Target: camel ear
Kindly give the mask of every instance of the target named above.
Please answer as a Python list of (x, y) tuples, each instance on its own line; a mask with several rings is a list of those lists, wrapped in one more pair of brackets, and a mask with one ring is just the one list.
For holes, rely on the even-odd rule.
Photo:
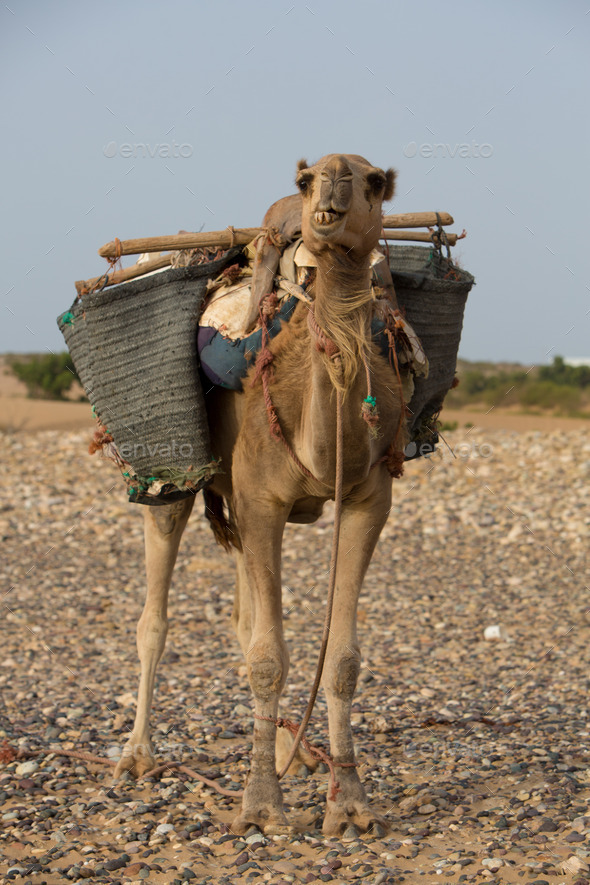
[(367, 182), (370, 189), (366, 198), (370, 199), (369, 194), (375, 197), (380, 197), (383, 202), (391, 200), (394, 191), (395, 173), (391, 168), (387, 172), (375, 167), (367, 174)]
[(308, 168), (308, 164), (306, 159), (300, 159), (297, 164), (297, 170), (298, 172)]
[(383, 197), (383, 201), (386, 202), (390, 201), (393, 197), (395, 190), (395, 184), (397, 173), (391, 168), (386, 171), (385, 176), (386, 181), (384, 193)]

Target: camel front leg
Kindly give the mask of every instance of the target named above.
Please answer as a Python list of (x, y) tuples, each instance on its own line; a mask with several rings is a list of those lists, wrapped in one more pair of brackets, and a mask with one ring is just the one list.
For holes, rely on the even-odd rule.
[[(290, 831), (283, 809), (282, 792), (277, 778), (275, 756), (276, 719), (279, 699), (288, 673), (288, 654), (283, 636), (280, 569), (282, 537), (287, 513), (280, 506), (253, 501), (253, 496), (245, 495), (236, 501), (236, 512), (243, 548), (242, 573), (239, 577), (241, 594), (248, 587), (250, 599), (251, 636), (245, 652), (249, 680), (254, 698), (254, 728), (251, 767), (244, 793), (241, 812), (232, 824), (232, 831), (242, 835), (253, 824), (265, 833), (281, 834)], [(244, 645), (248, 628), (239, 636)]]
[[(232, 623), (243, 653), (245, 657), (251, 644), (252, 630), (251, 596), (244, 561), (244, 556), (241, 552), (235, 551), (236, 571), (236, 583), (232, 616)], [(276, 730), (276, 772), (282, 771), (291, 751), (293, 743), (293, 737), (287, 729), (281, 728)], [(300, 773), (303, 765), (309, 771), (315, 770), (319, 763), (300, 744), (295, 756), (288, 769), (288, 774), (295, 775)]]
[(167, 608), (169, 588), (181, 538), (194, 504), (194, 495), (187, 499), (168, 505), (146, 507), (144, 528), (147, 588), (145, 605), (137, 626), (137, 645), (141, 668), (135, 724), (115, 770), (115, 779), (128, 772), (135, 777), (140, 777), (155, 766), (155, 761), (150, 737), (149, 716), (152, 700), (156, 669), (164, 649), (168, 627)]
[(323, 831), (325, 835), (339, 836), (351, 825), (363, 832), (371, 830), (377, 835), (384, 835), (386, 821), (371, 810), (356, 768), (351, 722), (351, 709), (359, 671), (361, 658), (357, 635), (357, 611), (358, 599), (364, 578), (390, 506), (391, 481), (384, 480), (379, 498), (345, 507), (343, 511), (340, 538), (339, 559), (331, 627), (322, 681), (327, 698), (331, 754), (336, 766), (336, 783), (330, 782)]

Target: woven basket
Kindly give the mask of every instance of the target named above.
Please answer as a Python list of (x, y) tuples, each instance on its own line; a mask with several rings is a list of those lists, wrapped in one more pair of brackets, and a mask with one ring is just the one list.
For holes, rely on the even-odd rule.
[(416, 378), (414, 394), (409, 404), (410, 413), (409, 428), (413, 441), (410, 445), (416, 455), (422, 442), (426, 445), (435, 430), (434, 424), (448, 390), (453, 386), (466, 299), (474, 283), (474, 277), (442, 256), (434, 248), (415, 246), (389, 246), (390, 266), (398, 302), (403, 313), (419, 337), (429, 361), (429, 373), (427, 378)]
[(92, 394), (92, 376), (90, 358), (90, 350), (86, 325), (84, 319), (84, 310), (81, 301), (76, 301), (69, 310), (59, 316), (57, 320), (59, 328), (63, 335), (75, 366), (76, 370), (86, 394), (93, 405)]
[(79, 375), (97, 416), (114, 440), (116, 451), (110, 453), (123, 469), (131, 500), (143, 503), (165, 503), (194, 493), (204, 486), (219, 469), (211, 455), (207, 418), (198, 369), (196, 342), (197, 323), (208, 281), (236, 259), (241, 250), (233, 249), (218, 260), (198, 265), (167, 270), (83, 296), (58, 321)]

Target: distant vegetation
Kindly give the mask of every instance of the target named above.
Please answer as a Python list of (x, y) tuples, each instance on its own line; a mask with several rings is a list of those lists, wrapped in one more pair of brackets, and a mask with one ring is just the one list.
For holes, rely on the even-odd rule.
[(66, 395), (71, 389), (73, 384), (79, 380), (74, 368), (70, 354), (66, 352), (58, 353), (37, 354), (9, 357), (8, 362), (14, 374), (25, 383), (29, 396), (36, 398), (58, 400), (66, 399)]
[[(550, 366), (528, 367), (517, 364), (474, 363), (460, 360), (457, 369), (460, 385), (448, 393), (445, 404), (450, 409), (472, 408), (476, 409), (496, 407), (531, 413), (546, 412), (574, 417), (590, 418), (590, 366), (570, 366), (558, 355)], [(30, 397), (57, 400), (72, 399), (76, 389), (72, 386), (79, 382), (69, 352), (8, 356), (8, 363), (16, 376), (25, 383)], [(80, 398), (85, 399), (80, 389)]]
[(448, 408), (487, 407), (516, 408), (520, 411), (533, 412), (548, 411), (561, 415), (590, 418), (590, 366), (567, 366), (562, 357), (557, 356), (551, 365), (528, 368), (516, 365), (459, 362), (457, 373), (460, 380), (459, 386), (448, 393), (445, 404)]

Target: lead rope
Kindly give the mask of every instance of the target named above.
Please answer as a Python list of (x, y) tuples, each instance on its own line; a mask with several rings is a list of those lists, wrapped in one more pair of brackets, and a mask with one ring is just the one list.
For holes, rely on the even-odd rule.
[[(305, 713), (297, 731), (287, 761), (278, 775), (279, 780), (284, 776), (294, 759), (312, 714), (321, 680), (330, 632), (331, 619), (336, 582), (336, 570), (338, 555), (342, 505), (343, 449), (342, 391), (336, 390), (336, 467), (334, 500), (335, 501), (334, 523), (330, 567), (330, 580), (328, 592), (322, 639), (316, 670), (316, 674)], [(339, 366), (341, 358), (336, 357)], [(333, 787), (337, 786), (334, 782)]]

